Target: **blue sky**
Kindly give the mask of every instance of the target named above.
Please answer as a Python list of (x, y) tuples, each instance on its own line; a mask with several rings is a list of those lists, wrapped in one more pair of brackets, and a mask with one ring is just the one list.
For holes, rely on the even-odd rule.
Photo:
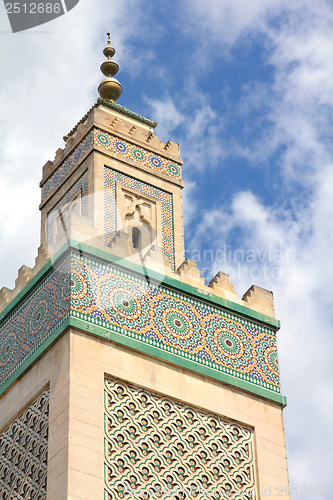
[(240, 297), (253, 283), (274, 291), (276, 314), (283, 324), (279, 336), (279, 353), (283, 394), (289, 399), (284, 415), (289, 469), (293, 498), (298, 498), (301, 486), (308, 497), (314, 485), (317, 498), (333, 498), (332, 468), (333, 446), (332, 420), (333, 402), (331, 359), (332, 343), (333, 154), (331, 145), (333, 90), (332, 2), (319, 0), (185, 0), (162, 2), (143, 1), (80, 0), (78, 6), (64, 16), (41, 27), (13, 35), (2, 3), (0, 7), (1, 94), (0, 211), (0, 254), (1, 284), (12, 288), (19, 268), (24, 264), (32, 266), (39, 246), (39, 183), (43, 164), (63, 145), (62, 138), (96, 101), (106, 30), (111, 30), (111, 40), (117, 51), (115, 59), (120, 65), (118, 77), (124, 88), (119, 104), (159, 122), (156, 132), (163, 141), (172, 140), (179, 143), (184, 165), (184, 213), (187, 256), (196, 259), (207, 280), (220, 270), (228, 272)]

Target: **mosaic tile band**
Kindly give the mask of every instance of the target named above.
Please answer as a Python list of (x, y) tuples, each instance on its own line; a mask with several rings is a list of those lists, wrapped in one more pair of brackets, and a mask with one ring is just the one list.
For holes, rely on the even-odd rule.
[(130, 338), (160, 351), (163, 360), (163, 353), (170, 353), (189, 362), (195, 371), (197, 365), (237, 378), (245, 383), (280, 394), (275, 331), (271, 328), (209, 303), (164, 286), (148, 285), (145, 279), (133, 273), (95, 258), (81, 256), (73, 249), (44, 279), (6, 319), (0, 328), (0, 389), (17, 373), (21, 366), (70, 317), (80, 319), (121, 336)]
[(125, 140), (119, 138), (111, 134), (106, 133), (96, 129), (94, 131), (94, 143), (103, 148), (121, 155), (126, 158), (145, 166), (157, 172), (163, 173), (176, 179), (181, 181), (181, 168), (180, 164), (174, 164), (165, 158), (146, 149), (137, 146)]
[(63, 162), (59, 166), (56, 171), (47, 181), (42, 187), (42, 193), (41, 200), (42, 202), (59, 187), (62, 182), (69, 176), (82, 161), (89, 151), (93, 149), (95, 145), (129, 159), (154, 171), (165, 174), (174, 179), (181, 181), (182, 175), (182, 169), (180, 164), (172, 163), (165, 158), (146, 149), (138, 147), (128, 141), (122, 140), (115, 136), (102, 131), (98, 129), (93, 129), (78, 145), (70, 156)]
[(117, 208), (116, 193), (116, 185), (119, 183), (130, 188), (157, 199), (161, 201), (162, 225), (162, 244), (163, 252), (170, 264), (173, 271), (175, 270), (174, 240), (173, 227), (173, 203), (171, 194), (116, 171), (106, 167), (104, 169), (104, 184), (105, 202), (104, 211), (105, 245), (109, 244), (119, 228), (117, 228), (117, 217), (116, 212)]
[(0, 434), (0, 494), (1, 500), (14, 500), (29, 499), (42, 500), (46, 499), (47, 475), (47, 465), (49, 405), (49, 389), (40, 395), (22, 414), (11, 423), (10, 427)]
[(249, 321), (228, 312), (162, 286), (148, 286), (145, 280), (111, 266), (102, 264), (89, 258), (72, 258), (71, 314), (90, 320), (105, 327), (110, 327), (123, 334), (128, 335), (150, 344), (180, 355), (274, 391), (280, 392), (275, 333), (271, 329)]
[(85, 157), (89, 151), (93, 150), (94, 138), (94, 134), (92, 130), (79, 144), (75, 149), (71, 155), (63, 162), (59, 166), (54, 174), (50, 178), (42, 187), (42, 193), (41, 200), (42, 202), (52, 193), (57, 189), (60, 185), (75, 169), (82, 161)]
[(67, 256), (42, 282), (13, 312), (3, 323), (0, 328), (0, 389), (11, 376), (16, 372), (29, 356), (35, 352), (50, 336), (59, 326), (62, 321), (69, 315), (70, 305), (70, 288), (68, 284), (68, 278), (70, 274), (70, 256)]
[(80, 214), (88, 217), (88, 172), (86, 171), (81, 177), (65, 195), (55, 206), (48, 214), (47, 219), (47, 241), (49, 245), (53, 245), (54, 241), (54, 224), (57, 217), (59, 213), (75, 196), (79, 196), (80, 200), (81, 208)]
[(255, 498), (253, 436), (250, 430), (216, 416), (164, 397), (160, 397), (146, 390), (107, 378), (105, 382), (104, 416), (105, 420), (105, 500), (113, 500), (126, 498), (147, 499), (169, 499), (182, 498), (180, 492), (188, 492), (185, 498), (209, 499), (213, 500), (225, 498), (246, 500)]

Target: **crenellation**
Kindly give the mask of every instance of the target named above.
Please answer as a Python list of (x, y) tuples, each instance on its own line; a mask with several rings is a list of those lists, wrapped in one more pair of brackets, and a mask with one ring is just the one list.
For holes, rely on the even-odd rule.
[(43, 171), (42, 169), (43, 175), (43, 179), (51, 174), (53, 167), (53, 162), (49, 160), (50, 161), (47, 161), (43, 167)]
[(17, 278), (13, 290), (3, 286), (0, 290), (0, 312), (2, 312), (10, 303), (25, 287), (31, 280), (44, 266), (48, 261), (50, 257), (48, 251), (47, 245), (42, 244), (38, 249), (38, 254), (35, 260), (35, 266), (31, 268), (25, 265), (24, 265), (19, 269)]
[(252, 285), (245, 293), (242, 298), (242, 301), (246, 303), (247, 306), (263, 314), (271, 317), (275, 317), (274, 309), (273, 296), (273, 292), (260, 287), (256, 285)]
[[(72, 137), (67, 138), (65, 142), (64, 153), (64, 157), (67, 157), (71, 151), (73, 147), (75, 140), (74, 136), (70, 136)], [(44, 175), (43, 178), (44, 180)]]
[(185, 282), (191, 285), (200, 288), (204, 288), (205, 284), (204, 278), (201, 277), (201, 271), (197, 267), (197, 262), (187, 258), (178, 268), (177, 273), (181, 278)]
[(61, 162), (64, 156), (64, 149), (60, 148), (57, 149), (53, 163), (55, 165)]
[(48, 251), (47, 245), (43, 244), (38, 248), (38, 254), (36, 258), (35, 259), (35, 265), (33, 269), (33, 274), (36, 275), (39, 270), (46, 264), (50, 257)]
[(153, 245), (144, 256), (143, 259), (145, 265), (147, 269), (150, 269), (157, 272), (171, 276), (173, 275), (170, 263), (166, 257), (163, 252), (163, 248), (157, 245)]
[(180, 154), (180, 151), (179, 144), (171, 141), (169, 140), (166, 144), (162, 143), (160, 144), (164, 144), (163, 149), (169, 153), (169, 154), (179, 158)]
[(238, 297), (237, 292), (233, 288), (233, 284), (229, 280), (229, 275), (221, 271), (219, 271), (210, 282), (208, 286), (213, 289), (216, 294), (226, 299), (231, 301), (238, 302)]
[(31, 279), (33, 276), (33, 270), (29, 267), (25, 265), (24, 265), (19, 269), (17, 278), (15, 281), (15, 287), (14, 291), (15, 295), (21, 291)]
[(82, 136), (85, 132), (87, 127), (87, 122), (82, 122), (78, 127), (76, 132), (74, 136), (76, 140)]
[(2, 287), (0, 290), (0, 311), (1, 313), (3, 309), (4, 310), (11, 301), (13, 297), (13, 290), (10, 289), (6, 287)]

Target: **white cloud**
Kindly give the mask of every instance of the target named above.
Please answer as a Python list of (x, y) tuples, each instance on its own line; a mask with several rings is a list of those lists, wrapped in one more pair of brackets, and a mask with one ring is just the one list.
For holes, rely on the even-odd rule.
[[(195, 248), (200, 248), (200, 243), (213, 229), (215, 236), (208, 242), (214, 249), (228, 247), (236, 232), (238, 236), (237, 242), (244, 251), (253, 249), (259, 252), (280, 250), (288, 258), (266, 262), (270, 271), (276, 266), (280, 272), (278, 281), (268, 272), (265, 278), (261, 272), (258, 284), (274, 291), (276, 312), (282, 323), (282, 330), (279, 334), (279, 345), (283, 390), (288, 397), (288, 406), (285, 411), (285, 418), (291, 487), (311, 486), (327, 488), (331, 485), (331, 451), (332, 447), (331, 416), (333, 411), (331, 362), (332, 342), (332, 295), (333, 265), (332, 256), (333, 234), (331, 222), (333, 217), (333, 159), (328, 136), (332, 121), (333, 63), (331, 30), (333, 10), (327, 2), (256, 2), (253, 7), (248, 1), (242, 14), (238, 2), (217, 2), (212, 0), (208, 3), (191, 2), (191, 22), (196, 25), (196, 34), (207, 43), (218, 45), (232, 57), (232, 49), (243, 37), (262, 36), (266, 47), (266, 62), (273, 70), (273, 84), (251, 81), (244, 88), (237, 112), (245, 117), (254, 110), (258, 113), (249, 142), (234, 139), (234, 152), (256, 164), (265, 162), (265, 168), (269, 169), (274, 155), (283, 147), (279, 162), (274, 157), (274, 167), (281, 170), (281, 193), (278, 204), (275, 200), (263, 203), (252, 192), (236, 192), (229, 207), (224, 204), (205, 212), (198, 222), (191, 244)], [(250, 274), (252, 267), (263, 267), (258, 257), (256, 262), (241, 262), (248, 274), (240, 274), (236, 261), (211, 263), (211, 275), (221, 269), (234, 271), (235, 289), (243, 293), (250, 284)], [(260, 121), (263, 117), (269, 123), (263, 132)], [(282, 17), (278, 20), (272, 16), (272, 7)], [(221, 28), (227, 18), (228, 30)], [(293, 498), (297, 498), (294, 488)]]
[[(115, 60), (127, 66), (137, 56), (123, 49), (127, 38), (145, 28), (140, 23), (142, 16), (140, 1), (125, 0), (112, 7), (112, 16), (103, 16), (100, 12), (109, 12), (110, 6), (108, 0), (99, 0), (99, 9), (92, 3), (81, 0), (77, 6), (67, 14), (43, 26), (30, 31), (14, 34), (0, 33), (2, 58), (0, 73), (1, 86), (0, 105), (2, 118), (0, 128), (2, 143), (0, 154), (1, 202), (1, 225), (0, 256), (1, 284), (12, 288), (19, 268), (24, 264), (33, 266), (39, 243), (40, 217), (38, 207), (40, 202), (39, 183), (44, 163), (53, 159), (58, 148), (65, 145), (62, 138), (86, 112), (98, 98), (97, 87), (103, 76), (98, 70), (103, 58), (102, 49), (106, 39), (106, 30), (111, 29), (112, 40), (117, 49)], [(0, 29), (9, 30), (8, 19), (3, 11)], [(133, 14), (128, 17), (129, 10)]]
[(249, 2), (246, 0), (239, 0), (235, 3), (228, 0), (207, 0), (205, 3), (200, 0), (186, 0), (181, 3), (185, 6), (186, 18), (183, 29), (186, 30), (193, 30), (202, 40), (205, 46), (221, 44), (228, 48), (236, 43), (239, 38), (247, 35), (259, 26), (262, 18), (269, 13), (280, 9), (286, 2), (282, 0), (272, 0), (268, 2), (265, 0), (253, 0)]
[(159, 133), (163, 138), (166, 143), (170, 135), (185, 119), (181, 112), (178, 109), (173, 100), (169, 95), (165, 95), (162, 99), (154, 99), (147, 97), (145, 98), (146, 102), (151, 109), (152, 117), (153, 115), (158, 123), (160, 122)]

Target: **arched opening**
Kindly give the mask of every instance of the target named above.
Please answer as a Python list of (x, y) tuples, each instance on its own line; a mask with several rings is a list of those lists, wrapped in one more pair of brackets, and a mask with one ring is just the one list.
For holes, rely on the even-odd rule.
[(134, 249), (139, 250), (141, 249), (141, 230), (136, 227), (135, 226), (132, 230), (132, 244)]

